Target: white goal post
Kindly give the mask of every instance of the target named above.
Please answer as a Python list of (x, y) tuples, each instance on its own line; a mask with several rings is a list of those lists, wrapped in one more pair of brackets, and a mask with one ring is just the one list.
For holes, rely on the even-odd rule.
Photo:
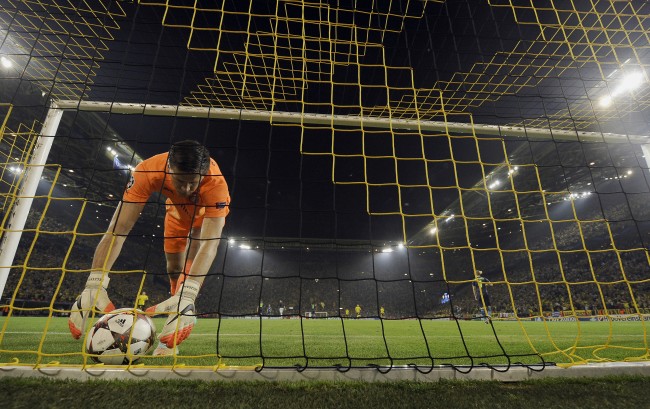
[(56, 109), (64, 109), (121, 114), (138, 114), (150, 116), (165, 116), (262, 121), (267, 122), (319, 125), (333, 125), (366, 128), (445, 132), (467, 134), (490, 135), (504, 137), (518, 137), (550, 139), (568, 141), (645, 144), (649, 142), (650, 135), (631, 135), (597, 132), (516, 126), (510, 126), (442, 121), (433, 121), (410, 119), (402, 119), (368, 116), (338, 115), (297, 112), (268, 111), (228, 108), (186, 106), (88, 101), (62, 100), (56, 102)]

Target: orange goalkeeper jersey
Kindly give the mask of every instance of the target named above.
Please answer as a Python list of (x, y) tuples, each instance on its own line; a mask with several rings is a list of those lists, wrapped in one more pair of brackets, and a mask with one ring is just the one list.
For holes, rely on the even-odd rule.
[(162, 153), (145, 160), (136, 166), (132, 173), (123, 197), (124, 202), (146, 203), (152, 193), (158, 192), (167, 197), (167, 210), (171, 215), (180, 220), (188, 221), (201, 217), (225, 217), (229, 212), (230, 197), (227, 184), (216, 162), (210, 158), (209, 174), (202, 176), (200, 184), (195, 193), (189, 198), (180, 195), (175, 191), (167, 166), (168, 153)]

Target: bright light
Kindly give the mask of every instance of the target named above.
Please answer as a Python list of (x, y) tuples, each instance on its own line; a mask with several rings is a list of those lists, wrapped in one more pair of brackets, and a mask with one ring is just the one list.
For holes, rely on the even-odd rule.
[(608, 107), (611, 105), (612, 101), (612, 97), (608, 95), (609, 96), (602, 97), (599, 102), (599, 105), (602, 107)]
[(236, 243), (235, 242), (235, 240), (233, 239), (229, 239), (229, 243), (232, 244)]
[(627, 175), (630, 175), (634, 172), (632, 170), (628, 170), (627, 173)]
[(453, 213), (452, 215), (451, 215), (445, 219), (445, 222), (450, 222), (452, 219), (453, 221), (454, 215)]
[(433, 234), (435, 234), (437, 231), (437, 227), (434, 227), (430, 229), (430, 233)]
[(392, 248), (385, 248), (380, 251), (383, 253), (390, 253), (394, 251)]
[(488, 187), (489, 189), (493, 189), (499, 186), (501, 182), (499, 180), (495, 180), (495, 181), (491, 183)]
[(9, 68), (12, 67), (13, 64), (12, 64), (11, 60), (7, 59), (6, 57), (2, 56), (1, 58), (0, 56), (0, 61), (1, 65), (5, 68)]
[(251, 246), (246, 244), (241, 244), (239, 247), (239, 248), (244, 249), (251, 249)]
[(644, 82), (644, 78), (642, 72), (634, 72), (625, 76), (620, 86), (620, 91), (622, 92), (627, 91), (631, 91), (641, 86)]
[(404, 248), (404, 244), (403, 243), (399, 243), (398, 246), (399, 249), (403, 249)]

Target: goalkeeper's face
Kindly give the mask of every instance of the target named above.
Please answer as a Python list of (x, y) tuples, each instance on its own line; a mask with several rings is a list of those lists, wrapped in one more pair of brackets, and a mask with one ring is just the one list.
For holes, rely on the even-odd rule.
[(199, 174), (187, 173), (182, 173), (178, 172), (172, 167), (170, 167), (172, 183), (177, 193), (185, 197), (189, 197), (196, 191), (199, 186), (201, 178)]

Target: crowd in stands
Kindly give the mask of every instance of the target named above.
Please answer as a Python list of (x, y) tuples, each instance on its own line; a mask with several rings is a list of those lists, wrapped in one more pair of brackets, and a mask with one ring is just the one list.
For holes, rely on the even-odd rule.
[[(197, 302), (198, 311), (211, 316), (298, 316), (356, 317), (356, 306), (361, 308), (360, 317), (408, 318), (473, 317), (480, 308), (472, 293), (473, 272), (465, 268), (456, 277), (453, 268), (446, 266), (446, 281), (439, 270), (442, 262), (394, 254), (392, 262), (372, 249), (318, 250), (295, 249), (282, 251), (278, 248), (242, 250), (224, 244)], [(564, 314), (580, 311), (589, 314), (649, 311), (650, 307), (650, 267), (647, 251), (642, 248), (619, 251), (606, 246), (597, 252), (552, 250), (543, 252), (525, 251), (503, 254), (503, 265), (481, 259), (484, 253), (476, 251), (474, 261), (490, 281), (489, 288), (493, 311), (501, 313), (515, 313), (520, 317), (532, 317), (560, 311)], [(7, 299), (14, 299), (15, 313), (30, 314), (29, 305), (66, 310), (83, 288), (98, 236), (83, 240), (70, 233), (46, 234), (61, 231), (53, 220), (47, 222), (38, 236), (33, 231), (24, 234), (2, 297), (2, 305), (7, 305)], [(133, 306), (140, 291), (147, 291), (150, 305), (163, 300), (170, 295), (161, 245), (147, 238), (129, 238), (112, 275), (109, 294), (116, 307)], [(555, 238), (563, 245), (575, 240), (575, 231), (558, 230)], [(442, 302), (443, 293), (449, 294), (449, 302)], [(600, 235), (603, 240), (609, 240), (609, 235)]]

